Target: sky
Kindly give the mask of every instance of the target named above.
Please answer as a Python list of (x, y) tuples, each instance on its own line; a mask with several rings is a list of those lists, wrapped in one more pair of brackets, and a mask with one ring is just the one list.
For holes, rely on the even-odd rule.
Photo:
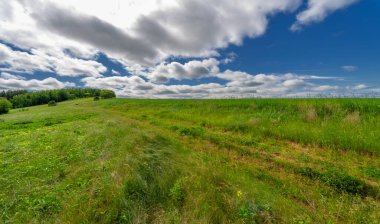
[(84, 87), (114, 90), (119, 97), (140, 98), (227, 98), (282, 97), (349, 96), (380, 95), (380, 0), (372, 0), (186, 0), (0, 0), (0, 90), (25, 89), (32, 91), (63, 88)]

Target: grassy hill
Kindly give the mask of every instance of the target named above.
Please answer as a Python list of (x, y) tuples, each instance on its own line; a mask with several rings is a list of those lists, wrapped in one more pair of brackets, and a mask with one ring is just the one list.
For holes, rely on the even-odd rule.
[(380, 99), (373, 99), (243, 100), (141, 100), (115, 99), (96, 101), (85, 99), (64, 102), (55, 107), (39, 106), (13, 110), (8, 114), (0, 116), (0, 214), (3, 223), (380, 223)]

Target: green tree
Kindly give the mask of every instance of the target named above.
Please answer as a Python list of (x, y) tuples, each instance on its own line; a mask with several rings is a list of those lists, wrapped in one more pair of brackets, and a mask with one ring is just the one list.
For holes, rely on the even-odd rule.
[(115, 92), (110, 90), (101, 90), (100, 97), (104, 99), (115, 98), (116, 96)]
[(4, 90), (0, 92), (0, 98), (4, 97), (8, 99), (6, 100), (10, 100), (15, 96), (27, 93), (27, 91), (25, 90), (8, 90), (6, 91)]
[(2, 94), (5, 96), (8, 94), (12, 94), (12, 98), (10, 100), (12, 103), (14, 108), (19, 108), (37, 105), (47, 104), (51, 101), (60, 102), (72, 99), (80, 98), (95, 97), (97, 96), (105, 99), (107, 98), (111, 98), (115, 97), (115, 92), (108, 90), (103, 90), (86, 88), (80, 89), (82, 88), (72, 88), (70, 89), (46, 90), (45, 91), (33, 92), (18, 91), (8, 92), (0, 92), (0, 98)]
[(12, 108), (12, 104), (5, 98), (0, 98), (0, 114), (8, 113), (11, 108)]

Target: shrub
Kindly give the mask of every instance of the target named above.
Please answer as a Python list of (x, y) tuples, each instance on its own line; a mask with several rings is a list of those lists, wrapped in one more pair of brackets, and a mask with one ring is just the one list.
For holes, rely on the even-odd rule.
[(333, 188), (338, 191), (345, 192), (352, 194), (356, 194), (364, 196), (369, 195), (376, 195), (377, 191), (363, 181), (344, 173), (333, 170), (329, 170), (323, 173), (319, 172), (308, 167), (304, 167), (295, 171), (300, 174), (309, 178), (319, 180), (325, 184)]
[(370, 186), (369, 186), (364, 182), (354, 177), (347, 175), (347, 174), (334, 171), (327, 171), (321, 178), (326, 184), (340, 191), (344, 191), (348, 193), (355, 194), (357, 194), (365, 196), (372, 193), (372, 190)]
[(0, 114), (4, 114), (9, 112), (9, 111), (12, 107), (12, 105), (8, 100), (4, 98), (0, 98)]
[(32, 201), (33, 209), (39, 212), (44, 215), (48, 215), (53, 214), (59, 211), (61, 207), (61, 203), (55, 195), (52, 195), (44, 197), (38, 198), (37, 198)]
[(246, 221), (243, 222), (246, 223), (272, 223), (273, 217), (272, 212), (272, 208), (268, 205), (262, 205), (258, 203), (254, 202), (245, 202), (239, 209), (238, 214), (239, 212), (239, 217)]
[(193, 127), (189, 128), (182, 128), (178, 130), (180, 134), (180, 135), (184, 136), (199, 137), (203, 136), (204, 134), (204, 129), (203, 129), (199, 127)]
[(182, 203), (185, 197), (185, 194), (183, 186), (183, 181), (182, 179), (178, 179), (174, 184), (172, 188), (171, 187), (170, 192), (169, 194), (172, 199), (176, 202), (178, 203)]
[(114, 92), (110, 90), (102, 90), (100, 94), (101, 98), (106, 99), (113, 98), (117, 97), (116, 96), (115, 92)]
[(100, 100), (99, 96), (95, 96), (94, 99), (94, 101), (99, 101)]
[(49, 107), (56, 106), (57, 106), (57, 105), (56, 101), (52, 100), (53, 101), (49, 101), (48, 104)]

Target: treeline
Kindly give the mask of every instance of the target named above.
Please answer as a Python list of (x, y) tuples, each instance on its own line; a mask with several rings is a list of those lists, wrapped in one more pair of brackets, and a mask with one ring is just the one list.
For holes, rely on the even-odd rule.
[(11, 100), (14, 96), (24, 94), (28, 92), (27, 90), (8, 90), (6, 91), (4, 90), (0, 92), (0, 98), (6, 98), (7, 100)]
[(13, 108), (19, 108), (38, 105), (47, 104), (52, 101), (59, 102), (80, 98), (94, 97), (101, 98), (111, 98), (116, 97), (115, 93), (110, 90), (103, 90), (87, 88), (79, 89), (81, 88), (73, 88), (69, 89), (49, 90), (44, 91), (34, 92), (25, 92), (22, 94), (13, 95), (9, 100), (13, 104)]

